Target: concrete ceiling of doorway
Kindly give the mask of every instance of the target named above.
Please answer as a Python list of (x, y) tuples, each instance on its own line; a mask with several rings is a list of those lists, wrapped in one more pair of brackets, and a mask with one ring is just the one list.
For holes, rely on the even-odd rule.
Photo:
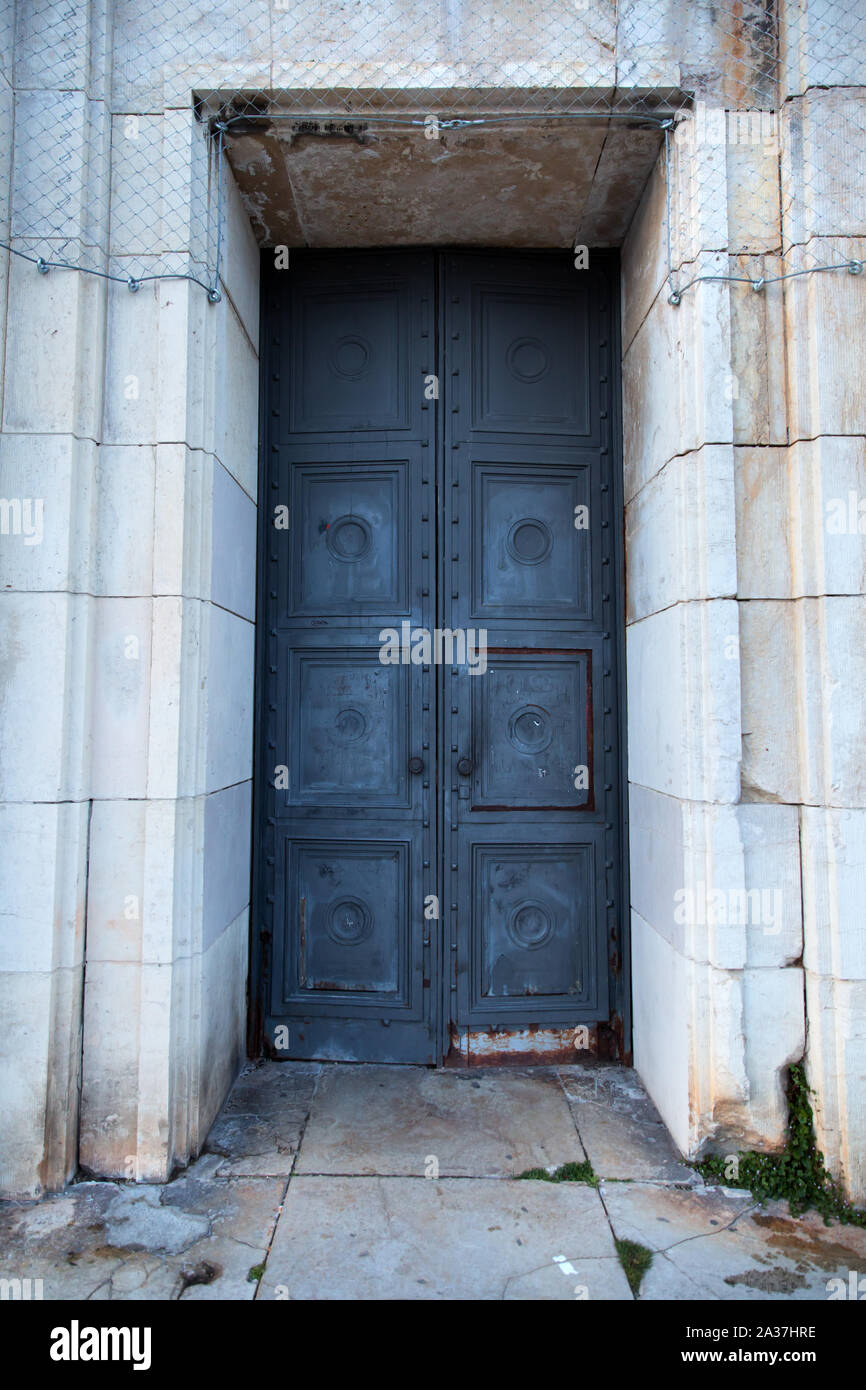
[[(289, 122), (273, 122), (251, 132), (228, 135), (226, 153), (260, 244), (328, 248), (403, 245), (562, 248), (577, 243), (598, 247), (621, 245), (663, 140), (659, 130), (599, 120), (557, 120), (441, 131), (440, 139), (426, 139), (422, 129), (394, 132), (369, 125), (360, 138), (343, 134), (298, 134)], [(347, 121), (344, 117), (319, 118), (321, 123)], [(363, 116), (350, 118), (363, 127)]]

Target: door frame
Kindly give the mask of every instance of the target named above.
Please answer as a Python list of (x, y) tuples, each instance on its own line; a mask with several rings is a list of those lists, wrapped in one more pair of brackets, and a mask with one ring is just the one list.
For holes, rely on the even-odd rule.
[[(595, 1056), (632, 1065), (631, 935), (629, 886), (626, 631), (625, 526), (622, 427), (622, 376), (620, 256), (618, 250), (590, 250), (589, 257), (593, 270), (601, 270), (608, 280), (610, 297), (611, 425), (611, 483), (614, 515), (618, 520), (613, 537), (614, 640), (616, 651), (616, 725), (620, 751), (618, 760), (620, 861), (618, 879), (621, 909), (617, 942), (608, 948), (610, 1018), (592, 1028)], [(275, 270), (273, 247), (261, 251), (259, 413), (256, 566), (256, 603), (252, 835), (247, 1000), (247, 1055), (254, 1059), (265, 1055), (264, 1022), (274, 947), (266, 921), (262, 856), (266, 825), (266, 800), (261, 791), (267, 781), (267, 750), (264, 726), (264, 701), (267, 685), (265, 557), (270, 517), (268, 419), (272, 401), (268, 371), (274, 326), (271, 310), (271, 288), (275, 276), (292, 272)], [(410, 246), (316, 251), (337, 259), (344, 255), (377, 257), (384, 251), (426, 252), (437, 256), (437, 339), (441, 336), (443, 307), (439, 293), (440, 259), (449, 253), (487, 258), (560, 258), (571, 255), (569, 250)], [(438, 1066), (443, 1064), (448, 1047), (448, 1021), (442, 1017)], [(437, 829), (437, 876), (440, 903), (444, 901), (442, 890), (443, 857)], [(437, 515), (437, 552), (441, 545)]]

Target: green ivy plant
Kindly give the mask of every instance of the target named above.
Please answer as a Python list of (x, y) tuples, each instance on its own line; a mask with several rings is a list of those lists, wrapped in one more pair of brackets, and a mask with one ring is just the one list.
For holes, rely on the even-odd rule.
[(728, 1177), (729, 1156), (714, 1155), (692, 1165), (706, 1179), (732, 1187), (749, 1189), (756, 1200), (786, 1199), (792, 1215), (798, 1216), (811, 1207), (819, 1212), (828, 1226), (835, 1220), (841, 1223), (866, 1227), (866, 1209), (856, 1207), (846, 1200), (837, 1182), (825, 1167), (823, 1154), (817, 1150), (812, 1107), (809, 1098), (813, 1093), (806, 1080), (803, 1064), (798, 1062), (790, 1068), (787, 1087), (789, 1113), (785, 1149), (779, 1154), (765, 1154), (754, 1151), (739, 1151), (737, 1177)]

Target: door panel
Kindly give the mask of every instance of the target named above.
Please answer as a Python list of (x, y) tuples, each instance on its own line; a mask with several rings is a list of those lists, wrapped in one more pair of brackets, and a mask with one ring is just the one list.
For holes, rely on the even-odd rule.
[(487, 630), (488, 670), (443, 672), (445, 833), (450, 893), (449, 952), (453, 965), (443, 991), (453, 1048), (471, 1058), (474, 1038), (484, 1035), (483, 1054), (509, 1053), (509, 1035), (594, 1024), (610, 1015), (607, 934), (616, 933), (614, 881), (619, 865), (612, 582), (614, 510), (609, 485), (611, 451), (609, 295), (605, 276), (574, 272), (567, 258), (455, 256), (445, 257), (443, 341), (445, 345), (444, 441), (445, 557), (441, 607), (447, 627)]
[(289, 529), (266, 528), (265, 708), (260, 783), (267, 813), (260, 833), (270, 954), (264, 1033), (274, 1055), (433, 1063), (438, 1055), (438, 1000), (432, 986), (439, 948), (420, 909), (435, 870), (435, 691), (430, 667), (380, 662), (382, 629), (430, 625), (434, 618), (433, 473), (435, 417), (418, 386), (434, 345), (433, 259), (426, 255), (329, 256), (293, 255), (291, 274), (270, 275), (267, 312), (267, 495), (272, 507), (289, 506)]
[[(450, 1049), (461, 1056), (511, 1054), (518, 1038), (522, 1060), (584, 1023), (594, 1032), (622, 1007), (619, 907), (622, 858), (616, 618), (619, 610), (611, 293), (616, 278), (605, 268), (577, 273), (566, 256), (382, 253), (293, 255), (291, 272), (266, 274), (263, 519), (255, 910), (263, 949), (265, 1044), (277, 1056), (437, 1063)], [(446, 629), (445, 664), (410, 656), (407, 633)], [(473, 654), (483, 631), (487, 644), (467, 661), (448, 657), (448, 633), (465, 637)], [(404, 644), (394, 663), (381, 660), (386, 629)], [(269, 524), (280, 504), (290, 508), (287, 531)]]

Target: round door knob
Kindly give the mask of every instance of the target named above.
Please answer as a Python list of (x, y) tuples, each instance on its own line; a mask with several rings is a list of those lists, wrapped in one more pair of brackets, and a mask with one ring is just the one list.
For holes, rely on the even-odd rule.
[(460, 776), (468, 777), (472, 773), (473, 765), (471, 758), (463, 756), (457, 761), (457, 770)]
[(418, 775), (422, 773), (424, 769), (424, 762), (422, 758), (415, 756), (409, 759), (408, 764), (408, 770), (413, 775)]

